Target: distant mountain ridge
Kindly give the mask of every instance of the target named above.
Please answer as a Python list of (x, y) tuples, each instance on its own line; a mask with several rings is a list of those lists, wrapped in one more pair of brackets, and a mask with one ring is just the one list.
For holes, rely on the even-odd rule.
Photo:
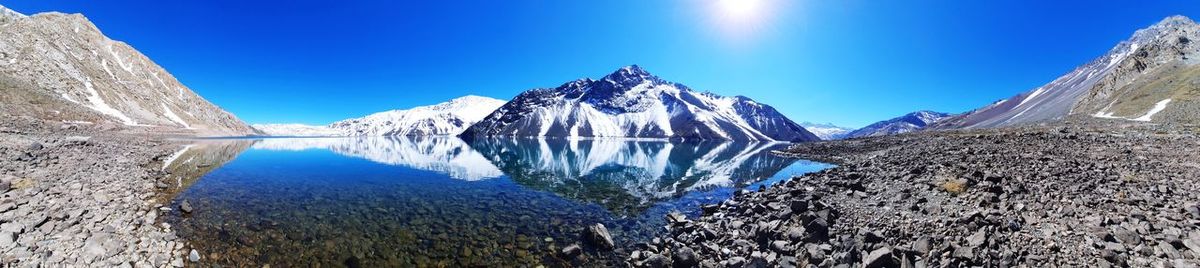
[(51, 12), (27, 16), (0, 6), (0, 86), (5, 92), (0, 95), (0, 115), (19, 116), (79, 125), (102, 125), (107, 128), (157, 132), (183, 133), (210, 136), (245, 135), (255, 133), (253, 129), (233, 115), (212, 104), (183, 85), (165, 70), (127, 44), (109, 39), (83, 15)]
[(415, 107), (408, 109), (384, 111), (363, 117), (343, 120), (324, 126), (315, 126), (299, 124), (256, 124), (254, 127), (271, 136), (432, 136), (457, 135), (474, 123), (480, 120), (498, 107), (504, 104), (504, 101), (492, 98), (469, 95), (433, 105)]
[(620, 69), (598, 80), (587, 78), (572, 81), (555, 88), (542, 88), (525, 91), (464, 132), (463, 137), (509, 136), (530, 137), (617, 137), (716, 140), (748, 140), (813, 141), (819, 138), (784, 116), (772, 107), (742, 96), (725, 97), (705, 92), (696, 92), (681, 84), (667, 81), (651, 74), (635, 65)]
[(950, 114), (924, 110), (911, 113), (898, 117), (874, 123), (865, 127), (855, 130), (844, 135), (844, 138), (870, 137), (877, 136), (892, 135), (916, 131), (924, 128), (939, 121), (951, 116)]
[(938, 123), (936, 128), (988, 128), (1052, 122), (1059, 121), (1073, 115), (1119, 120), (1193, 123), (1200, 122), (1200, 71), (1200, 26), (1185, 16), (1171, 16), (1147, 28), (1136, 31), (1129, 39), (1119, 43), (1104, 55), (1064, 75), (1045, 85)]
[(800, 125), (810, 132), (824, 140), (835, 140), (844, 138), (846, 134), (847, 134), (855, 129), (838, 126), (830, 123), (823, 123), (801, 122)]

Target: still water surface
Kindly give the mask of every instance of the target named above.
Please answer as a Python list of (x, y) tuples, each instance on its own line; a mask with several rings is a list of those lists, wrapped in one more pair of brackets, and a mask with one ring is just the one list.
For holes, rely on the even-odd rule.
[[(179, 188), (169, 195), (174, 208), (186, 200), (195, 210), (189, 214), (174, 210), (165, 220), (201, 252), (206, 262), (245, 266), (308, 266), (313, 263), (328, 266), (402, 267), (425, 266), (562, 266), (582, 264), (560, 259), (554, 252), (579, 241), (583, 227), (600, 222), (608, 227), (619, 248), (664, 233), (664, 214), (677, 210), (692, 217), (699, 215), (699, 206), (727, 200), (739, 188), (754, 188), (830, 167), (826, 164), (776, 156), (769, 151), (783, 148), (787, 144), (744, 142), (669, 142), (661, 141), (506, 139), (464, 141), (454, 137), (381, 138), (284, 138), (198, 141), (174, 155), (163, 168), (177, 178)], [(624, 248), (613, 252), (587, 251), (586, 264), (620, 264)]]

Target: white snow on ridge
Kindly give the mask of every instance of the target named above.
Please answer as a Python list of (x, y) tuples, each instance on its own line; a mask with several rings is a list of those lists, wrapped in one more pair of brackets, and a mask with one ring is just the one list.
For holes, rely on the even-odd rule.
[(394, 110), (376, 113), (364, 117), (343, 120), (324, 126), (318, 126), (299, 124), (257, 124), (252, 126), (270, 136), (315, 137), (367, 136), (442, 136), (457, 135), (474, 123), (480, 120), (505, 103), (505, 101), (486, 97), (468, 95), (434, 105), (416, 107), (404, 110)]
[(364, 117), (344, 120), (333, 123), (327, 127), (341, 132), (343, 136), (365, 136), (458, 135), (468, 127), (482, 119), (507, 102), (502, 100), (478, 96), (468, 95), (435, 105), (421, 106), (403, 110), (394, 110), (376, 113)]
[(1165, 109), (1167, 105), (1173, 100), (1171, 99), (1165, 99), (1155, 104), (1155, 106), (1143, 116), (1130, 120), (1147, 122), (1151, 121), (1152, 116)]
[(568, 137), (625, 137), (736, 140), (781, 140), (798, 141), (819, 139), (773, 109), (741, 96), (727, 97), (705, 92), (698, 92), (684, 86), (661, 79), (636, 66), (627, 66), (599, 80), (581, 79), (553, 88), (543, 88), (526, 91), (468, 130), (469, 136)]
[(1152, 117), (1166, 108), (1168, 104), (1173, 100), (1171, 99), (1165, 99), (1160, 101), (1153, 107), (1143, 115), (1137, 118), (1128, 118), (1116, 116), (1111, 112), (1105, 112), (1107, 108), (1096, 113), (1092, 115), (1093, 117), (1111, 119), (1122, 119), (1134, 121), (1148, 122), (1152, 121)]
[(139, 125), (136, 122), (119, 110), (116, 109), (107, 104), (94, 87), (90, 81), (85, 80), (84, 83), (85, 88), (89, 95), (87, 99), (91, 105), (84, 105), (103, 114), (113, 116), (120, 120), (123, 124), (133, 126)]
[(324, 126), (316, 126), (300, 124), (255, 124), (251, 126), (269, 136), (280, 136), (303, 137), (320, 137), (343, 136), (341, 131)]
[(163, 102), (162, 106), (164, 110), (164, 116), (173, 121), (181, 125), (186, 129), (194, 129), (190, 125), (176, 114), (168, 107), (167, 103)]

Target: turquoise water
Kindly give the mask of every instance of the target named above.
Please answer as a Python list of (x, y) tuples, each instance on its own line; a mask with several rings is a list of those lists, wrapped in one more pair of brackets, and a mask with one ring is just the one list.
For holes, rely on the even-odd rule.
[[(505, 139), (465, 141), (450, 137), (430, 138), (304, 138), (200, 141), (184, 150), (166, 166), (187, 186), (170, 201), (176, 207), (185, 200), (195, 209), (189, 214), (175, 210), (166, 219), (180, 235), (202, 252), (207, 262), (244, 266), (292, 266), (314, 264), (329, 266), (561, 266), (588, 264), (619, 264), (627, 246), (663, 233), (664, 214), (676, 210), (695, 217), (701, 205), (721, 202), (742, 187), (756, 188), (797, 175), (830, 167), (826, 164), (774, 156), (769, 151), (784, 148), (783, 144), (735, 142), (666, 142), (662, 141)], [(597, 223), (606, 224), (619, 248), (610, 252), (589, 249), (583, 260), (562, 260), (555, 252), (579, 241), (583, 227)]]

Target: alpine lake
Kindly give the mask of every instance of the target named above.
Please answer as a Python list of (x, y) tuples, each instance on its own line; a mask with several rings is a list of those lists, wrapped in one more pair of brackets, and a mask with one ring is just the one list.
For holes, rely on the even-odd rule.
[[(786, 148), (786, 143), (750, 142), (682, 142), (600, 139), (486, 139), (467, 141), (453, 137), (343, 137), (329, 138), (196, 139), (169, 158), (163, 167), (174, 184), (160, 200), (171, 208), (162, 220), (202, 255), (202, 265), (216, 264), (228, 267), (526, 267), (620, 266), (633, 245), (666, 232), (666, 214), (677, 211), (690, 218), (699, 216), (703, 205), (720, 203), (741, 189), (755, 189), (832, 166), (827, 164), (773, 155), (771, 151)], [(587, 225), (604, 224), (617, 248), (604, 251), (586, 242), (582, 235)], [(583, 255), (568, 260), (559, 253), (572, 243), (582, 246)], [(179, 209), (186, 202), (190, 212)]]

